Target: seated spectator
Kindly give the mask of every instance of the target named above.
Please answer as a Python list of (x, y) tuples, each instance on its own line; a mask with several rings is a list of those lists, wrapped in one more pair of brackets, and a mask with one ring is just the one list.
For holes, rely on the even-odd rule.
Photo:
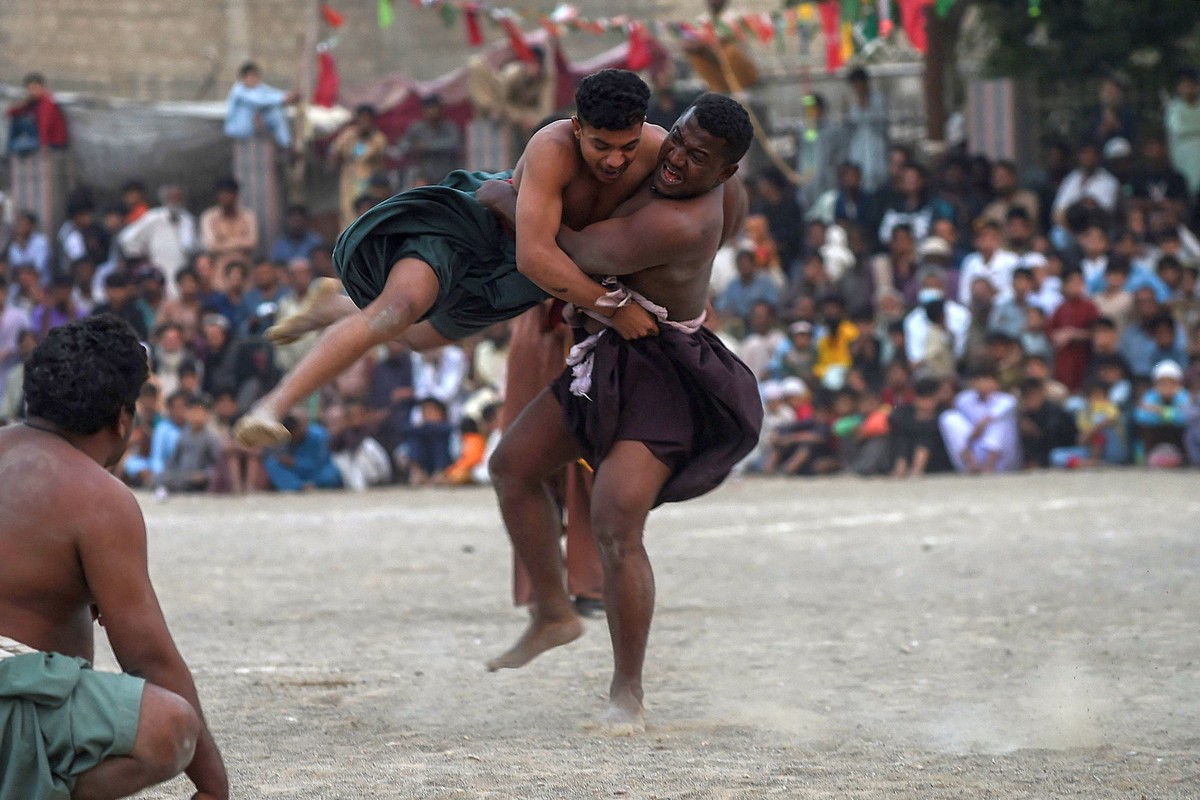
[[(1134, 319), (1120, 335), (1118, 349), (1128, 365), (1134, 378), (1148, 378), (1153, 367), (1162, 357), (1160, 353), (1166, 350), (1176, 353), (1186, 352), (1186, 340), (1184, 331), (1177, 324), (1174, 329), (1174, 343), (1166, 342), (1161, 320), (1170, 318), (1168, 311), (1158, 300), (1151, 287), (1142, 287), (1134, 292)], [(1159, 326), (1159, 335), (1165, 339), (1161, 343), (1155, 335), (1155, 326)]]
[(832, 225), (841, 220), (848, 220), (866, 229), (871, 226), (873, 210), (872, 197), (862, 189), (862, 169), (853, 162), (843, 161), (837, 167), (837, 188), (823, 193), (808, 211), (807, 219), (811, 221), (819, 221), (827, 225)]
[(142, 309), (142, 302), (136, 295), (132, 280), (126, 273), (118, 271), (109, 274), (105, 280), (105, 291), (107, 302), (95, 307), (92, 314), (111, 314), (127, 322), (134, 330), (142, 341), (149, 340), (149, 332), (146, 322), (146, 315)]
[(878, 394), (868, 390), (858, 394), (855, 415), (858, 421), (852, 432), (839, 433), (839, 452), (848, 470), (860, 476), (887, 475), (891, 470), (892, 464), (891, 455), (890, 432), (888, 420), (892, 409), (881, 402)]
[(1024, 354), (1017, 340), (999, 332), (994, 332), (987, 335), (983, 354), (985, 359), (995, 366), (1000, 389), (1009, 393), (1017, 391), (1022, 380)]
[(812, 402), (810, 417), (779, 429), (776, 433), (772, 452), (764, 466), (763, 473), (811, 476), (836, 472), (840, 467), (836, 453), (832, 427), (833, 419), (833, 402), (829, 394), (824, 392)]
[(1013, 273), (1017, 266), (1017, 259), (1014, 254), (1002, 248), (1003, 240), (1001, 225), (993, 221), (985, 220), (976, 223), (974, 227), (974, 240), (976, 251), (968, 255), (964, 260), (960, 271), (958, 301), (965, 305), (970, 305), (972, 284), (976, 279), (985, 278), (992, 286), (998, 299), (1003, 300), (1009, 297), (1013, 289)]
[(1047, 333), (1054, 347), (1054, 377), (1074, 393), (1082, 387), (1091, 351), (1092, 326), (1100, 316), (1096, 306), (1086, 297), (1082, 271), (1072, 270), (1063, 277), (1063, 302), (1047, 322)]
[(239, 415), (235, 389), (223, 386), (215, 394), (213, 402), (213, 412), (215, 427), (222, 444), (222, 468), (218, 470), (214, 491), (237, 494), (268, 489), (270, 485), (263, 466), (261, 448), (249, 448), (240, 444), (233, 438), (232, 429)]
[(1065, 385), (1053, 378), (1049, 358), (1035, 354), (1027, 354), (1024, 358), (1022, 364), (1022, 380), (1035, 379), (1041, 381), (1047, 396), (1050, 400), (1060, 405), (1065, 405), (1072, 395)]
[(154, 426), (150, 443), (149, 458), (150, 476), (155, 484), (159, 484), (174, 454), (188, 419), (188, 401), (190, 396), (182, 391), (177, 391), (167, 398), (166, 413)]
[(935, 378), (925, 377), (916, 381), (911, 402), (896, 407), (889, 415), (888, 422), (891, 468), (890, 472), (895, 477), (919, 477), (925, 474), (933, 474), (953, 471), (953, 466), (947, 453), (939, 425), (941, 382)]
[(1019, 339), (1026, 328), (1031, 300), (1035, 286), (1035, 279), (1032, 270), (1025, 268), (1015, 268), (1012, 273), (1010, 292), (995, 303), (989, 316), (988, 325), (989, 332), (1000, 332), (1012, 339)]
[(85, 318), (85, 314), (76, 306), (71, 298), (72, 285), (70, 276), (55, 276), (43, 300), (29, 315), (30, 324), (40, 340), (50, 331), (73, 320)]
[(911, 226), (906, 223), (893, 226), (886, 252), (876, 255), (871, 259), (870, 266), (876, 293), (891, 289), (906, 295), (915, 294), (916, 289), (911, 286), (917, 281), (918, 255), (916, 243)]
[(785, 402), (782, 384), (777, 381), (768, 381), (761, 386), (764, 403), (764, 415), (758, 445), (739, 466), (740, 470), (762, 471), (771, 453), (775, 434), (782, 428), (796, 422), (796, 411)]
[(785, 336), (778, 326), (775, 309), (772, 305), (760, 301), (752, 307), (748, 322), (748, 331), (737, 349), (737, 354), (760, 381), (768, 377), (771, 361), (785, 340)]
[(1141, 447), (1149, 466), (1174, 466), (1182, 463), (1184, 446), (1184, 432), (1191, 403), (1189, 395), (1182, 385), (1183, 371), (1178, 363), (1168, 360), (1157, 363), (1151, 374), (1153, 385), (1143, 396), (1134, 413), (1134, 420), (1137, 425)]
[(1040, 216), (1040, 205), (1036, 193), (1020, 187), (1019, 177), (1016, 165), (1012, 161), (1001, 160), (994, 163), (991, 170), (991, 184), (993, 199), (983, 208), (982, 217), (1003, 226), (1007, 225), (1012, 211), (1021, 211), (1026, 221), (1038, 220)]
[(413, 353), (402, 343), (394, 340), (386, 343), (386, 356), (376, 364), (371, 374), (367, 400), (372, 421), (376, 427), (376, 438), (391, 454), (403, 443), (411, 424), (411, 416), (415, 401), (415, 359)]
[(162, 417), (158, 410), (160, 394), (158, 387), (149, 381), (142, 386), (136, 403), (129, 443), (115, 473), (131, 486), (138, 487), (150, 487), (154, 485), (154, 476), (151, 469), (150, 452), (153, 431)]
[(907, 366), (902, 360), (895, 360), (888, 364), (884, 374), (884, 381), (880, 396), (882, 403), (893, 408), (912, 402), (913, 390), (911, 384), (911, 376)]
[(779, 263), (786, 275), (792, 275), (802, 249), (803, 228), (800, 224), (804, 214), (797, 201), (795, 189), (781, 171), (774, 167), (769, 167), (760, 173), (755, 181), (756, 200), (751, 209), (752, 215), (761, 215), (768, 227), (769, 235), (777, 249)]
[(778, 289), (782, 290), (787, 284), (788, 279), (777, 244), (771, 233), (767, 218), (761, 215), (751, 214), (743, 221), (742, 236), (739, 244), (740, 248), (753, 253), (756, 268), (770, 277)]
[(158, 476), (156, 492), (160, 498), (164, 496), (164, 490), (171, 492), (206, 492), (212, 488), (217, 470), (222, 461), (223, 449), (221, 441), (217, 434), (209, 428), (210, 413), (206, 404), (201, 398), (193, 396), (186, 399), (186, 424), (181, 431), (177, 444), (162, 473)]
[(910, 163), (904, 167), (900, 186), (902, 194), (893, 205), (884, 210), (877, 234), (878, 242), (890, 242), (892, 230), (897, 224), (909, 224), (917, 240), (922, 240), (929, 236), (935, 219), (953, 219), (953, 209), (942, 200), (931, 197), (927, 187), (926, 170), (914, 163)]
[(162, 271), (150, 264), (144, 264), (137, 269), (134, 274), (136, 289), (136, 295), (141, 301), (140, 308), (145, 316), (145, 325), (148, 330), (153, 330), (160, 309), (165, 299), (165, 279)]
[(426, 397), (419, 401), (415, 422), (408, 431), (401, 449), (402, 457), (397, 460), (397, 466), (408, 475), (408, 483), (422, 486), (451, 465), (450, 443), (453, 427), (448, 420), (446, 404), (434, 397)]
[(1132, 183), (1132, 197), (1135, 204), (1150, 206), (1163, 205), (1170, 202), (1186, 205), (1188, 201), (1188, 191), (1185, 177), (1171, 165), (1168, 155), (1165, 138), (1160, 132), (1153, 132), (1143, 138), (1142, 149), (1143, 160), (1141, 169), (1135, 173)]
[(82, 187), (69, 193), (66, 203), (67, 219), (61, 224), (56, 236), (55, 249), (57, 256), (57, 267), (54, 271), (55, 275), (69, 274), (71, 263), (88, 255), (87, 240), (86, 236), (91, 233), (94, 221), (95, 208), (90, 189)]
[(300, 204), (293, 204), (287, 209), (282, 230), (273, 244), (269, 254), (269, 261), (278, 264), (286, 264), (297, 258), (307, 259), (311, 251), (322, 243), (322, 237), (310, 227), (311, 223), (310, 214), (307, 206)]
[(1109, 398), (1109, 388), (1102, 381), (1092, 381), (1085, 385), (1086, 404), (1079, 409), (1076, 415), (1075, 426), (1078, 433), (1076, 445), (1058, 447), (1050, 451), (1050, 462), (1052, 466), (1070, 468), (1082, 466), (1091, 466), (1102, 463), (1119, 464), (1124, 462), (1125, 448), (1121, 409)]
[(1048, 359), (1053, 358), (1053, 346), (1046, 332), (1047, 316), (1044, 310), (1040, 307), (1032, 305), (1026, 309), (1026, 318), (1025, 325), (1019, 336), (1018, 341), (1023, 352), (1028, 355), (1038, 355)]
[(296, 92), (289, 93), (262, 83), (258, 66), (252, 62), (246, 62), (240, 67), (237, 80), (232, 87), (228, 96), (224, 130), (226, 136), (236, 139), (248, 139), (256, 135), (260, 128), (267, 130), (281, 148), (288, 149), (291, 145), (291, 133), (285, 107), (297, 100)]
[(200, 319), (202, 311), (202, 301), (199, 281), (196, 271), (191, 268), (184, 268), (176, 276), (176, 295), (163, 301), (156, 316), (158, 326), (169, 324), (177, 326), (180, 330), (182, 341), (190, 345), (195, 343), (199, 335)]
[(771, 361), (770, 374), (775, 380), (782, 380), (789, 377), (796, 377), (806, 381), (811, 378), (816, 359), (813, 343), (813, 324), (806, 320), (799, 320), (789, 325), (787, 338), (781, 341)]
[(1036, 378), (1025, 378), (1020, 385), (1021, 406), (1019, 426), (1021, 447), (1027, 467), (1046, 467), (1050, 465), (1050, 455), (1054, 450), (1074, 446), (1078, 435), (1075, 421), (1067, 411), (1048, 398), (1044, 384)]
[(231, 388), (236, 392), (238, 386), (237, 375), (237, 347), (230, 333), (228, 320), (220, 314), (211, 313), (204, 316), (201, 327), (201, 340), (197, 352), (203, 367), (202, 391), (206, 394), (214, 396), (220, 388)]
[(714, 308), (719, 314), (739, 320), (745, 324), (755, 303), (763, 302), (774, 307), (778, 305), (779, 297), (779, 288), (769, 275), (756, 267), (754, 252), (747, 250), (740, 250), (737, 255), (737, 276), (714, 301)]
[(157, 379), (161, 391), (168, 396), (174, 393), (179, 387), (179, 370), (183, 363), (191, 357), (185, 347), (181, 327), (172, 323), (167, 323), (157, 329), (155, 337), (156, 342), (151, 351), (152, 373)]
[(388, 484), (392, 477), (391, 457), (381, 444), (373, 437), (374, 427), (369, 421), (366, 406), (361, 398), (349, 397), (343, 401), (343, 418), (341, 429), (329, 441), (333, 460), (345, 486), (352, 491), (361, 492), (371, 486)]
[(329, 489), (342, 487), (342, 478), (331, 457), (329, 446), (329, 434), (319, 425), (309, 421), (306, 409), (297, 408), (282, 421), (291, 435), (291, 440), (286, 444), (268, 451), (264, 456), (263, 464), (271, 486), (278, 491), (285, 492), (309, 491), (316, 488)]
[(936, 377), (951, 377), (955, 371), (955, 365), (965, 352), (972, 314), (956, 301), (944, 299), (939, 273), (927, 272), (918, 299), (918, 304), (905, 318), (903, 324), (905, 354), (911, 369), (920, 369)]
[[(274, 318), (278, 316), (279, 305), (290, 293), (290, 289), (281, 278), (282, 269), (268, 261), (263, 260), (255, 264), (251, 276), (252, 285), (245, 293), (240, 304), (240, 317), (242, 326), (236, 333), (247, 334), (256, 321), (268, 317)], [(259, 330), (266, 330), (260, 323)]]
[(25, 365), (39, 342), (36, 334), (30, 330), (23, 330), (17, 335), (16, 354), (17, 361), (7, 370), (3, 396), (3, 403), (0, 407), (0, 420), (7, 423), (25, 418), (25, 406), (24, 387)]
[(202, 308), (211, 310), (225, 317), (234, 332), (249, 326), (245, 316), (246, 308), (243, 301), (248, 285), (249, 268), (243, 261), (232, 261), (227, 266), (222, 291), (211, 292), (202, 299)]
[(952, 407), (939, 416), (939, 425), (950, 459), (959, 473), (982, 474), (1013, 471), (1021, 467), (1021, 455), (1017, 421), (1017, 401), (1013, 396), (1000, 391), (995, 369), (989, 364), (978, 364), (970, 372), (971, 386), (956, 396)]
[(853, 364), (852, 346), (859, 337), (859, 331), (856, 325), (846, 318), (845, 302), (840, 295), (831, 294), (824, 297), (821, 302), (822, 324), (816, 342), (816, 359), (813, 369), (814, 376), (830, 389), (839, 389), (844, 383), (846, 373)]
[(467, 417), (461, 424), (461, 454), (457, 461), (435, 478), (434, 483), (448, 485), (486, 484), (490, 481), (487, 469), (488, 454), (499, 441), (498, 416), (500, 405), (493, 403), (483, 408), (478, 421)]

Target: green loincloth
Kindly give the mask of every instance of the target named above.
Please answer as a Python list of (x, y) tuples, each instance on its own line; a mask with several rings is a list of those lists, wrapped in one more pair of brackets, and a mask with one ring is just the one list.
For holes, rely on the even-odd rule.
[(68, 800), (78, 777), (109, 757), (126, 755), (132, 750), (137, 731), (144, 680), (127, 675), (94, 671), (86, 660), (50, 653), (36, 652), (0, 660), (0, 800)]
[(425, 262), (435, 271), (440, 287), (437, 299), (425, 317), (441, 335), (457, 340), (520, 314), (549, 296), (517, 271), (515, 242), (494, 215), (477, 202), (473, 193), (487, 179), (507, 179), (512, 173), (494, 174), (456, 170), (447, 175), (441, 184), (407, 190), (370, 209), (349, 226), (338, 239), (332, 259), (350, 298), (362, 309), (381, 294), (393, 265), (402, 258), (415, 258)]

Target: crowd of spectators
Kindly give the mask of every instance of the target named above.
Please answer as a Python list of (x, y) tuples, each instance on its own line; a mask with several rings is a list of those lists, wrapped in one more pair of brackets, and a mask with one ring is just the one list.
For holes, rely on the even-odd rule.
[[(759, 378), (766, 412), (760, 445), (739, 468), (743, 473), (909, 475), (1109, 464), (1200, 465), (1200, 240), (1195, 236), (1200, 156), (1187, 148), (1200, 137), (1200, 83), (1191, 72), (1181, 75), (1159, 130), (1137, 130), (1119, 108), (1101, 111), (1097, 128), (1072, 146), (1054, 141), (1037, 170), (1023, 172), (1014, 164), (956, 152), (926, 164), (908, 147), (877, 138), (879, 103), (862, 75), (854, 78), (862, 131), (838, 141), (822, 121), (824, 99), (808, 98), (814, 135), (805, 137), (801, 168), (814, 147), (825, 155), (829, 187), (795, 186), (772, 167), (746, 178), (752, 212), (735, 241), (719, 253), (713, 268), (711, 324)], [(142, 392), (128, 454), (117, 470), (127, 482), (164, 494), (194, 491), (234, 492), (486, 481), (486, 454), (494, 443), (508, 348), (509, 325), (434, 352), (415, 354), (396, 342), (370, 353), (286, 418), (292, 442), (267, 452), (238, 446), (230, 436), (232, 425), (312, 346), (314, 335), (277, 347), (263, 336), (269, 325), (298, 308), (317, 278), (332, 277), (332, 243), (319, 233), (304, 205), (288, 207), (281, 235), (265, 242), (233, 179), (218, 182), (212, 208), (193, 208), (177, 186), (148, 187), (131, 179), (114, 202), (100, 203), (85, 187), (70, 193), (63, 226), (52, 232), (28, 210), (0, 208), (0, 418), (20, 420), (22, 364), (45, 331), (88, 313), (112, 313), (128, 321), (146, 343), (154, 374)], [(382, 143), (371, 108), (363, 107), (330, 152), (343, 173), (341, 214), (361, 212), (394, 189), (373, 165)], [(453, 143), (436, 98), (401, 147), (439, 164)], [(869, 189), (853, 153), (875, 149), (879, 184)], [(656, 86), (656, 104), (671, 105), (670, 86)], [(246, 85), (238, 97), (249, 104), (259, 86)]]

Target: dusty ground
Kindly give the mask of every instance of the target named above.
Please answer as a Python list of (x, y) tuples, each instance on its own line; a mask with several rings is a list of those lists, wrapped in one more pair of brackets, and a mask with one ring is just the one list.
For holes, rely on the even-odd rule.
[[(508, 547), (489, 491), (388, 491), (286, 498), (172, 499), (162, 506), (147, 502), (153, 574), (181, 649), (193, 667), (239, 798), (897, 798), (1200, 797), (1200, 591), (1200, 475), (1109, 471), (901, 483), (839, 479), (808, 482), (746, 481), (652, 515), (648, 537), (660, 597), (647, 668), (648, 734), (634, 739), (602, 738), (582, 726), (603, 709), (611, 654), (603, 622), (591, 622), (585, 638), (517, 672), (487, 674), (481, 665), (520, 633), (524, 616), (508, 605)], [(176, 783), (148, 798), (187, 797), (185, 784)]]

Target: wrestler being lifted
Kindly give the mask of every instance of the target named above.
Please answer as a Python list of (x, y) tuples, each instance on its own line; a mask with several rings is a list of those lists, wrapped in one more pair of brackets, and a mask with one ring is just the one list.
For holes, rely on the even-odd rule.
[[(712, 93), (701, 96), (676, 123), (661, 148), (657, 168), (643, 187), (610, 218), (577, 232), (563, 227), (557, 237), (562, 248), (584, 272), (606, 277), (614, 296), (653, 310), (660, 321), (660, 335), (628, 341), (612, 334), (603, 316), (587, 309), (590, 335), (572, 350), (565, 372), (529, 405), (504, 436), (489, 464), (504, 520), (515, 549), (529, 573), (534, 593), (530, 626), (511, 649), (488, 663), (489, 670), (520, 667), (547, 649), (575, 640), (583, 630), (563, 583), (557, 512), (544, 482), (565, 464), (582, 457), (595, 468), (591, 519), (604, 570), (604, 598), (615, 662), (608, 709), (602, 720), (618, 732), (644, 731), (642, 670), (654, 603), (654, 577), (643, 543), (643, 530), (649, 511), (660, 503), (690, 499), (715, 488), (757, 442), (763, 412), (754, 375), (703, 326), (712, 260), (721, 242), (736, 231), (744, 214), (744, 192), (734, 174), (752, 139), (752, 126), (744, 109), (733, 99)], [(479, 198), (505, 218), (516, 219), (520, 236), (522, 193), (496, 181), (479, 190)]]
[[(146, 355), (132, 327), (110, 315), (99, 315), (50, 330), (25, 367), (26, 422), (0, 429), (0, 664), (0, 800), (94, 800), (127, 797), (185, 771), (197, 789), (192, 800), (226, 800), (229, 784), (218, 750), (204, 722), (192, 676), (174, 644), (148, 576), (146, 532), (141, 511), (131, 491), (106, 470), (120, 460), (132, 431), (135, 403), (148, 374)], [(92, 670), (95, 618), (103, 625), (123, 674)]]
[(607, 217), (641, 185), (654, 168), (665, 130), (644, 123), (650, 90), (633, 72), (605, 69), (584, 78), (576, 91), (576, 116), (547, 125), (532, 137), (510, 179), (520, 190), (515, 243), (507, 228), (475, 199), (474, 190), (493, 175), (453, 171), (439, 185), (408, 190), (371, 209), (345, 230), (334, 248), (334, 262), (348, 298), (331, 278), (310, 292), (311, 303), (267, 333), (276, 342), (290, 341), (310, 330), (329, 326), (312, 350), (236, 426), (237, 439), (247, 446), (280, 444), (290, 437), (280, 420), (291, 407), (337, 375), (377, 344), (399, 338), (415, 351), (437, 348), (516, 316), (551, 295), (606, 317), (623, 337), (634, 338), (657, 333), (655, 318), (633, 303), (618, 307), (606, 288), (580, 271), (554, 241), (560, 225), (576, 230)]

